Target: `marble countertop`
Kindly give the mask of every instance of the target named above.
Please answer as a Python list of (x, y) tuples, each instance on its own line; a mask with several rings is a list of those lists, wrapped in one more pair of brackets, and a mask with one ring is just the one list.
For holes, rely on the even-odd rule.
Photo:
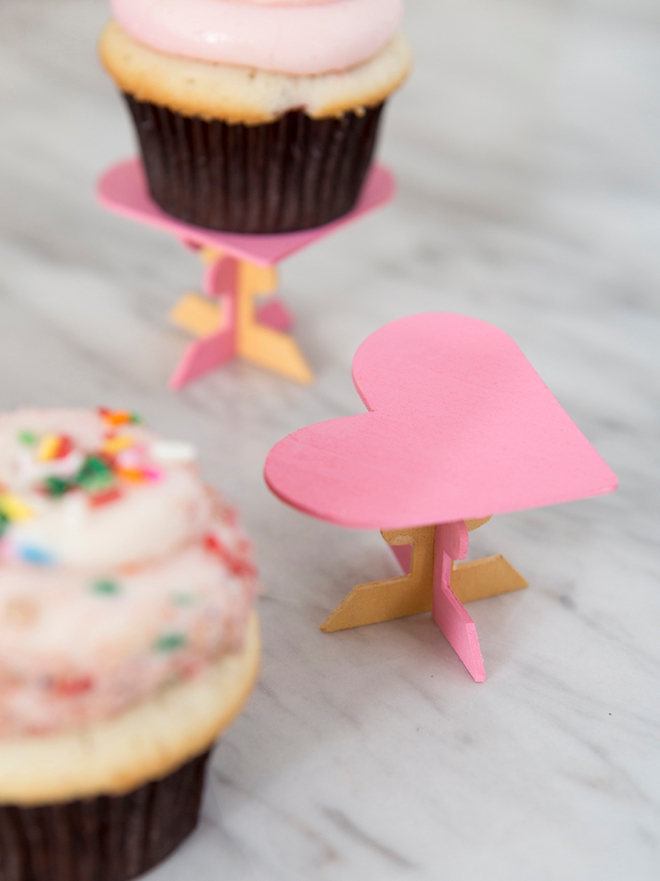
[[(265, 644), (262, 680), (250, 705), (216, 750), (201, 829), (172, 859), (149, 877), (155, 881), (433, 879), (507, 881), (650, 881), (660, 876), (660, 558), (658, 538), (658, 425), (660, 341), (660, 12), (654, 0), (408, 0), (407, 27), (418, 60), (414, 76), (389, 109), (381, 153), (398, 174), (401, 192), (391, 206), (284, 263), (283, 294), (297, 316), (296, 336), (319, 378), (312, 388), (299, 387), (245, 364), (233, 364), (174, 395), (165, 383), (187, 340), (165, 322), (167, 310), (180, 293), (199, 284), (199, 264), (167, 236), (107, 214), (93, 202), (94, 179), (108, 164), (133, 152), (132, 133), (120, 99), (96, 63), (94, 41), (108, 13), (102, 0), (2, 0), (0, 7), (0, 376), (0, 408), (24, 404), (129, 406), (163, 432), (198, 443), (206, 472), (239, 506), (256, 545), (268, 594), (260, 601)], [(390, 319), (425, 310), (459, 311), (491, 321), (511, 333), (564, 406), (621, 478), (620, 491), (608, 498), (500, 517), (474, 535), (474, 554), (504, 553), (529, 580), (530, 590), (472, 605), (490, 678), (477, 686), (427, 616), (326, 636), (317, 627), (353, 585), (395, 572), (380, 536), (346, 531), (305, 518), (277, 502), (262, 484), (261, 466), (272, 443), (304, 424), (361, 410), (349, 376), (353, 352), (366, 335)]]

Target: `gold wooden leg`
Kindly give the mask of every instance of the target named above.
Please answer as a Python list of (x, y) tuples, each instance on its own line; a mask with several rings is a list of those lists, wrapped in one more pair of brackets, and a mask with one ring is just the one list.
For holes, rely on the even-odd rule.
[(214, 264), (224, 256), (224, 252), (218, 249), (207, 246), (203, 246), (199, 251), (199, 255), (203, 265), (208, 267)]
[(175, 305), (169, 313), (169, 321), (175, 326), (199, 338), (209, 336), (219, 331), (222, 325), (222, 310), (219, 297), (214, 299), (194, 292), (187, 292)]
[(258, 295), (271, 294), (278, 288), (278, 275), (275, 267), (263, 267), (242, 261), (239, 266), (237, 317), (237, 351), (238, 355), (271, 371), (303, 384), (310, 384), (313, 380), (313, 375), (294, 339), (286, 334), (257, 323), (255, 315), (255, 300)]
[[(222, 309), (220, 298), (208, 296), (195, 292), (188, 292), (177, 302), (171, 310), (168, 317), (170, 323), (196, 337), (201, 338), (213, 335), (221, 329), (223, 320)], [(201, 247), (198, 252), (202, 265), (207, 269), (222, 259), (223, 253), (216, 249), (208, 247)]]
[(451, 575), (451, 589), (461, 603), (468, 603), (478, 600), (526, 588), (529, 584), (501, 554), (486, 558), (460, 563), (455, 563)]
[[(434, 579), (435, 526), (406, 530), (382, 531), (383, 538), (392, 546), (412, 546), (411, 570), (409, 575), (357, 585), (320, 627), (326, 633), (387, 621), (431, 611), (432, 607)], [(501, 554), (478, 560), (453, 564), (450, 586), (458, 601), (465, 603), (522, 589), (528, 586), (527, 582)], [(487, 523), (490, 518), (465, 522), (470, 532)]]
[(378, 623), (430, 611), (432, 603), (434, 559), (435, 527), (431, 526), (402, 531), (386, 531), (381, 534), (389, 544), (396, 546), (413, 545), (411, 571), (409, 575), (356, 586), (321, 626), (321, 630), (328, 633), (374, 623)]

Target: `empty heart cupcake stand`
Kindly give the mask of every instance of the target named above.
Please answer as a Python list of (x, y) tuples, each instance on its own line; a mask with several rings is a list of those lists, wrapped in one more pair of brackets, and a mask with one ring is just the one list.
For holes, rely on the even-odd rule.
[(381, 165), (372, 168), (357, 206), (351, 213), (330, 224), (314, 229), (271, 235), (251, 235), (217, 232), (181, 222), (164, 213), (151, 199), (140, 159), (132, 159), (114, 166), (103, 175), (98, 184), (97, 197), (102, 206), (115, 213), (174, 235), (185, 247), (198, 253), (204, 266), (202, 293), (187, 293), (171, 310), (170, 319), (173, 324), (197, 338), (187, 348), (170, 380), (170, 388), (177, 389), (237, 357), (295, 381), (305, 384), (312, 382), (313, 376), (305, 358), (290, 333), (294, 319), (283, 302), (275, 296), (278, 286), (278, 263), (390, 201), (395, 189), (393, 175)]
[(307, 514), (346, 528), (380, 530), (400, 563), (404, 576), (356, 586), (320, 627), (329, 633), (432, 611), (432, 617), (476, 682), (485, 681), (486, 674), (476, 626), (463, 604), (525, 588), (528, 583), (501, 554), (465, 562), (469, 532), (485, 524), (493, 515), (557, 504), (612, 492), (618, 479), (566, 413), (512, 339), (496, 327), (470, 317), (446, 313), (429, 313), (400, 319), (376, 331), (360, 347), (353, 362), (353, 381), (369, 413), (340, 418), (299, 430), (275, 446), (268, 456), (264, 475), (271, 490), (284, 501)]

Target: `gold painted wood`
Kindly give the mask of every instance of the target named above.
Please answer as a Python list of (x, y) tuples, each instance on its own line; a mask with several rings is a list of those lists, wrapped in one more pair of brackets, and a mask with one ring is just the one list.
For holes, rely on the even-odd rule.
[(529, 584), (519, 572), (500, 554), (485, 558), (461, 563), (455, 563), (451, 576), (451, 588), (460, 602), (464, 604), (483, 599), (526, 588)]
[[(392, 546), (412, 545), (411, 571), (409, 575), (357, 585), (320, 627), (323, 632), (330, 633), (428, 612), (432, 610), (436, 526), (404, 530), (382, 531), (383, 538)], [(501, 554), (477, 560), (459, 563), (454, 562), (451, 575), (451, 589), (462, 604), (526, 588), (529, 584)], [(475, 530), (489, 521), (490, 517), (482, 520), (466, 521), (467, 530)]]
[(257, 297), (273, 293), (278, 287), (278, 275), (276, 267), (264, 267), (241, 260), (239, 267), (237, 306), (237, 350), (239, 355), (271, 371), (303, 384), (310, 384), (314, 377), (297, 344), (291, 336), (258, 323), (256, 319), (255, 301)]
[(219, 299), (213, 299), (195, 292), (187, 292), (175, 305), (169, 313), (169, 321), (175, 326), (199, 338), (203, 338), (219, 331), (222, 325), (222, 311)]
[(208, 246), (203, 246), (199, 251), (200, 258), (204, 266), (209, 267), (222, 258), (225, 254), (221, 250)]
[(477, 529), (488, 523), (492, 519), (492, 515), (484, 518), (479, 519), (465, 520), (466, 527), (469, 532)]
[(321, 626), (322, 631), (328, 633), (419, 614), (430, 610), (432, 605), (435, 533), (435, 526), (400, 531), (385, 531), (381, 533), (389, 544), (396, 546), (413, 545), (411, 571), (409, 575), (369, 583), (356, 586)]
[[(271, 296), (278, 288), (278, 273), (276, 267), (264, 267), (245, 261), (237, 261), (236, 316), (236, 354), (262, 367), (303, 384), (310, 384), (314, 377), (295, 340), (289, 335), (259, 323), (256, 317), (256, 301), (259, 296)], [(170, 322), (175, 326), (199, 338), (205, 338), (221, 330), (226, 317), (223, 313), (222, 299), (189, 292), (174, 306), (169, 315)], [(211, 266), (223, 257), (222, 252), (211, 248), (202, 248), (199, 255), (206, 266)]]

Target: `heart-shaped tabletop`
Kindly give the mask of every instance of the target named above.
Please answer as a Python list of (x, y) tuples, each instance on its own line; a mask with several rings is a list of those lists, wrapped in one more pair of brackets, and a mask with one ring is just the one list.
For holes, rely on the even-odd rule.
[(298, 431), (277, 444), (268, 455), (265, 471), (267, 484), (282, 500), (312, 516), (347, 527), (370, 529), (398, 529), (476, 519), (495, 514), (561, 503), (611, 492), (617, 487), (617, 478), (559, 404), (513, 340), (500, 329), (477, 319), (449, 313), (428, 313), (400, 319), (376, 331), (360, 346), (353, 363), (354, 384), (370, 413), (331, 420)]

